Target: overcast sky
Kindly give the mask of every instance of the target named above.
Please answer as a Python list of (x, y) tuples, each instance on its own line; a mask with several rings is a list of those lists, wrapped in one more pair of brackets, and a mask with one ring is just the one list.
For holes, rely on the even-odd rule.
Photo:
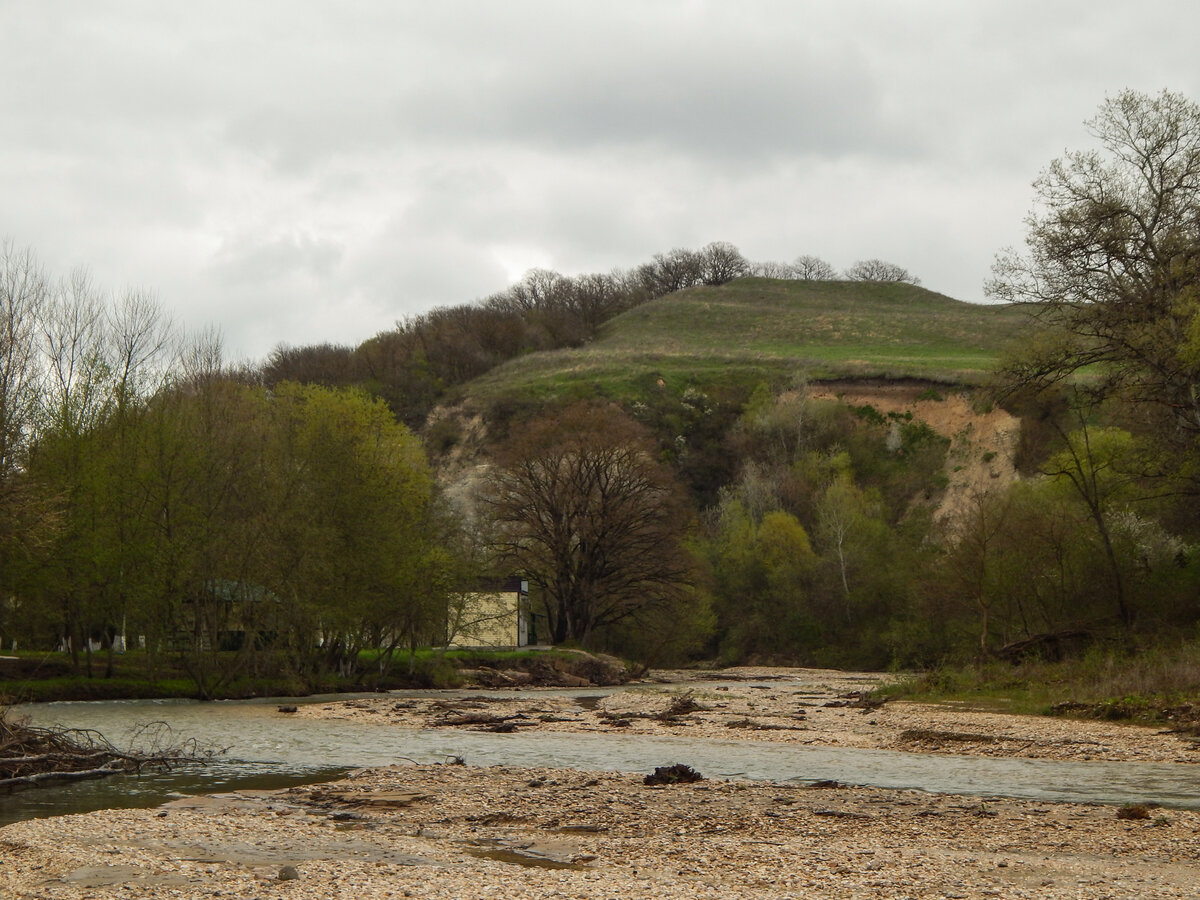
[(571, 274), (631, 267), (669, 249), (729, 240), (750, 259), (788, 261), (800, 254), (818, 254), (840, 269), (866, 257), (901, 263), (935, 291), (978, 302), (995, 252), (1022, 241), (1033, 179), (1053, 158), (1090, 141), (1082, 125), (1109, 93), (1170, 89), (1200, 100), (1200, 5), (1190, 0), (1036, 0), (918, 2), (851, 0), (668, 0), (418, 1), (0, 0), (0, 236), (35, 251), (51, 274), (84, 264), (107, 289), (148, 288), (189, 327), (218, 326), (231, 359), (260, 359), (278, 343), (359, 342), (412, 313), (487, 296), (536, 266)]

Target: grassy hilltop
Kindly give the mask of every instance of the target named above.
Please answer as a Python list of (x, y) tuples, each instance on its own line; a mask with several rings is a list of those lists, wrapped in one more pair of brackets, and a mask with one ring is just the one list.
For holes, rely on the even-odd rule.
[(482, 399), (513, 397), (541, 400), (597, 393), (624, 397), (655, 379), (704, 385), (746, 385), (802, 373), (812, 379), (860, 377), (913, 378), (968, 384), (980, 382), (995, 364), (1003, 348), (1027, 330), (1026, 312), (1016, 307), (968, 304), (910, 284), (837, 281), (823, 282), (744, 278), (722, 286), (686, 289), (639, 306), (606, 323), (596, 339), (583, 347), (531, 354), (504, 364), (471, 384), (470, 394)]

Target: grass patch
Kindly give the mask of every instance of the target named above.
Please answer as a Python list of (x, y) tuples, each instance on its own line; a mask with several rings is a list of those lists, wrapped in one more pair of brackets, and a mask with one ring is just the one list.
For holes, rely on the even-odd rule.
[(58, 676), (44, 679), (24, 679), (20, 681), (0, 681), (0, 696), (11, 702), (50, 702), (66, 700), (98, 700), (186, 698), (196, 697), (195, 682), (185, 678), (173, 678), (156, 681), (138, 677), (88, 678), (84, 676)]
[(1190, 642), (1167, 647), (1152, 647), (1134, 653), (1110, 648), (1097, 648), (1079, 658), (1056, 662), (1030, 661), (1014, 665), (1000, 662), (969, 666), (949, 666), (908, 678), (879, 690), (878, 696), (927, 702), (966, 704), (979, 709), (1002, 710), (1020, 714), (1063, 715), (1153, 724), (1185, 724), (1200, 701), (1200, 644)]
[[(362, 674), (350, 680), (327, 672), (304, 679), (292, 673), (239, 677), (219, 688), (220, 699), (275, 696), (281, 697), (408, 688), (453, 688), (462, 685), (461, 669), (549, 669), (591, 677), (596, 674), (597, 660), (589, 655), (569, 650), (487, 650), (431, 648), (393, 655), (390, 667), (381, 675), (378, 670), (379, 651), (364, 651), (360, 656)], [(69, 700), (96, 700), (194, 698), (198, 695), (196, 683), (167, 662), (160, 661), (161, 678), (151, 680), (146, 674), (144, 654), (136, 651), (115, 658), (113, 677), (90, 677), (72, 670), (69, 656), (57, 653), (21, 653), (17, 659), (0, 660), (0, 703), (47, 702)]]
[(637, 398), (648, 378), (675, 389), (684, 384), (752, 387), (763, 380), (784, 380), (801, 371), (813, 380), (850, 377), (919, 378), (950, 384), (977, 383), (986, 378), (1006, 346), (1029, 328), (1024, 309), (964, 303), (912, 285), (853, 282), (808, 282), (747, 278), (717, 287), (701, 287), (679, 292), (639, 306), (608, 322), (597, 339), (584, 347), (532, 354), (510, 361), (470, 384), (467, 392), (478, 398), (517, 397), (535, 401), (566, 400), (583, 393), (621, 399)]

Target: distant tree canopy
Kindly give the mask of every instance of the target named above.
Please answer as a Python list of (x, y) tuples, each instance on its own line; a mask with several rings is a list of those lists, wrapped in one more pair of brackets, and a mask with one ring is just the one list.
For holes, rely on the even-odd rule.
[(826, 261), (819, 257), (811, 255), (800, 255), (792, 263), (790, 267), (792, 277), (799, 280), (835, 280), (837, 276), (836, 270)]
[(802, 254), (790, 263), (768, 261), (755, 263), (750, 266), (750, 273), (760, 277), (790, 280), (819, 281), (838, 280), (840, 275), (833, 266), (821, 257), (809, 254)]

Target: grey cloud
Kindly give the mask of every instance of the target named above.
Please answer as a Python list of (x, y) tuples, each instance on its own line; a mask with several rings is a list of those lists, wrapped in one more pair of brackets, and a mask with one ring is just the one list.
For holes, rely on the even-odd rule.
[(108, 288), (145, 284), (199, 325), (216, 321), (236, 350), (259, 355), (279, 340), (360, 340), (404, 315), (501, 289), (515, 264), (548, 265), (569, 273), (628, 267), (669, 248), (729, 239), (752, 258), (782, 258), (815, 251), (841, 267), (867, 255), (892, 258), (946, 293), (975, 298), (995, 249), (1019, 239), (1031, 180), (1055, 155), (1086, 140), (1081, 125), (1108, 91), (1170, 87), (1200, 99), (1193, 43), (1200, 9), (1185, 0), (1161, 0), (1144, 9), (1111, 0), (984, 0), (980, 3), (768, 0), (741, 3), (521, 0), (502, 3), (273, 0), (171, 4), (118, 0), (4, 5), (5, 53), (1, 58), (0, 235), (32, 243), (47, 262), (90, 264)]
[(264, 241), (252, 235), (238, 235), (227, 240), (217, 253), (213, 266), (220, 281), (227, 283), (240, 283), (253, 284), (298, 278), (322, 280), (330, 276), (342, 258), (345, 248), (332, 240), (317, 238), (307, 234), (285, 234)]

